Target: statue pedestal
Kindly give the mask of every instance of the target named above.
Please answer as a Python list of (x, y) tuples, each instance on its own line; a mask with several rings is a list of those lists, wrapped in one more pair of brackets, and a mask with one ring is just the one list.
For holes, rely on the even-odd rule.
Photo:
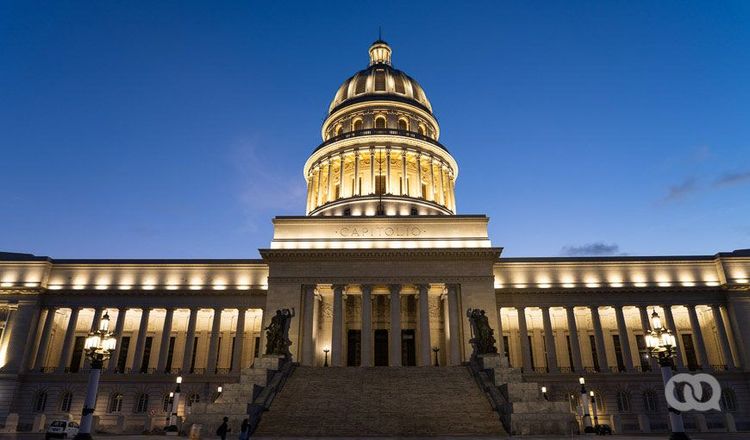
[(495, 369), (503, 367), (502, 362), (503, 358), (497, 353), (490, 353), (486, 354), (482, 354), (477, 356), (480, 365), (482, 369)]
[(255, 368), (259, 368), (276, 371), (279, 370), (281, 364), (285, 357), (282, 355), (264, 355), (255, 360)]

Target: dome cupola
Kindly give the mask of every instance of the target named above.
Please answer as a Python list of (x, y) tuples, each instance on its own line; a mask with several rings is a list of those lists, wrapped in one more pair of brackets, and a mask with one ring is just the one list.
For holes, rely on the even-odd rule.
[(329, 107), (329, 111), (321, 129), (323, 143), (318, 146), (305, 164), (304, 173), (308, 185), (307, 214), (316, 216), (361, 215), (455, 215), (454, 185), (458, 172), (457, 164), (446, 148), (439, 142), (440, 128), (424, 91), (417, 81), (392, 66), (392, 49), (386, 42), (379, 39), (369, 47), (369, 66), (349, 78), (339, 87)]

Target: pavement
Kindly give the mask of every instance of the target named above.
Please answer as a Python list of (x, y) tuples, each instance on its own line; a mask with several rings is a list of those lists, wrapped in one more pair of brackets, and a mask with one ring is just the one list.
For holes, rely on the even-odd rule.
[[(251, 440), (382, 440), (464, 440), (475, 439), (479, 440), (502, 439), (537, 440), (561, 440), (595, 438), (600, 437), (576, 435), (572, 436), (519, 436), (485, 437), (468, 436), (456, 437), (445, 436), (437, 437), (252, 437)], [(750, 433), (689, 433), (691, 440), (750, 440)], [(94, 435), (94, 440), (166, 440), (167, 436), (161, 435)], [(660, 439), (667, 440), (670, 435), (663, 433), (659, 434), (623, 435), (616, 435), (603, 438), (611, 438), (615, 440), (653, 440)], [(44, 433), (0, 433), (0, 440), (44, 440)], [(216, 436), (211, 436), (205, 439), (219, 440)], [(226, 440), (237, 440), (233, 435)], [(176, 439), (184, 440), (188, 437), (176, 437)]]

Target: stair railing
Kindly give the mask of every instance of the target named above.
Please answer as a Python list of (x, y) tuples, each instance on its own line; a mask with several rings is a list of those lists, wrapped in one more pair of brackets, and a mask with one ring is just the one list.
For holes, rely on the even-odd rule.
[(472, 356), (470, 361), (467, 366), (472, 376), (489, 401), (493, 410), (497, 413), (500, 420), (506, 432), (511, 433), (511, 423), (510, 418), (511, 410), (510, 405), (507, 399), (496, 385), (494, 379), (494, 368), (484, 369), (478, 357)]
[(265, 387), (261, 387), (255, 386), (252, 403), (248, 404), (248, 410), (249, 434), (252, 435), (259, 425), (263, 412), (268, 411), (276, 396), (282, 390), (288, 379), (296, 368), (297, 364), (288, 359), (282, 359), (279, 366), (279, 369), (272, 373)]

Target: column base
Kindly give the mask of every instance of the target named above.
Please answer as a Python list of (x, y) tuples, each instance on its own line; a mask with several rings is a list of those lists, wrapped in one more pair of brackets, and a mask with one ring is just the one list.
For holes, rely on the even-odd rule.
[(90, 433), (80, 433), (76, 434), (73, 440), (93, 440), (93, 438)]

